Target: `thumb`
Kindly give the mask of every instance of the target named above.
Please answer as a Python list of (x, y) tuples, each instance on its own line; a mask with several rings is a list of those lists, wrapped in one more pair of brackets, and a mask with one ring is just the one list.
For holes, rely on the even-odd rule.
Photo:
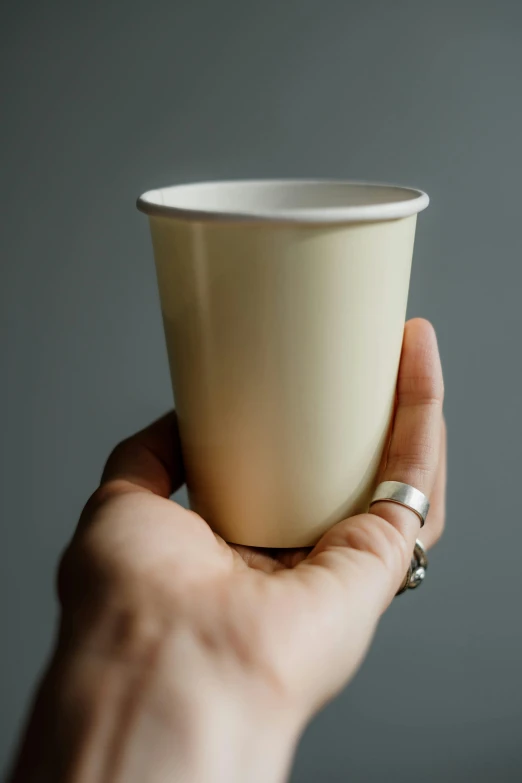
[[(381, 501), (372, 505), (369, 513), (359, 515), (340, 522), (324, 535), (304, 563), (335, 575), (345, 595), (353, 591), (364, 605), (365, 610), (377, 618), (392, 599), (404, 580), (420, 528), (420, 520), (413, 511), (390, 501)], [(441, 448), (443, 390), (442, 371), (435, 333), (432, 326), (421, 318), (406, 323), (397, 388), (397, 405), (383, 481), (398, 481), (412, 485), (429, 497), (435, 483)], [(425, 530), (430, 525), (428, 513)]]

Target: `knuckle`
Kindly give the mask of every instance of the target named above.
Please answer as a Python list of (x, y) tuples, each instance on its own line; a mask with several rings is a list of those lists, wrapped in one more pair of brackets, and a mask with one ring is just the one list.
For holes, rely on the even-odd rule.
[(442, 377), (431, 375), (414, 375), (401, 378), (400, 391), (400, 400), (403, 405), (412, 405), (441, 406), (444, 398), (444, 383)]
[(420, 455), (416, 453), (413, 453), (390, 459), (387, 466), (386, 473), (390, 480), (401, 481), (411, 485), (422, 491), (430, 483), (434, 470), (434, 462), (432, 457), (427, 455)]
[(87, 503), (74, 536), (60, 559), (57, 576), (58, 597), (63, 606), (68, 602), (96, 602), (101, 599), (106, 600), (109, 594), (118, 593), (129, 577), (138, 576), (134, 562), (139, 563), (139, 558), (128, 557), (128, 538), (125, 534), (125, 526), (114, 524), (110, 526), (105, 525), (106, 512), (118, 511), (119, 504), (124, 503), (126, 494), (123, 488), (114, 487), (109, 484), (102, 486), (95, 491)]
[(71, 602), (75, 602), (80, 596), (83, 600), (92, 598), (101, 592), (105, 592), (114, 573), (108, 562), (106, 554), (91, 531), (87, 530), (80, 535), (76, 536), (63, 553), (59, 563), (57, 575), (57, 589), (60, 602), (63, 606)]
[(107, 567), (106, 554), (93, 537), (83, 535), (81, 540), (70, 545), (61, 558), (58, 575), (58, 594), (63, 609), (61, 631), (69, 640), (76, 638), (89, 641), (100, 654), (112, 656), (130, 663), (146, 663), (151, 660), (151, 650), (156, 649), (161, 641), (168, 613), (159, 611), (159, 602), (156, 595), (151, 596), (147, 585), (141, 584), (137, 591), (135, 581), (122, 580), (122, 573)]
[(114, 479), (103, 483), (96, 489), (87, 502), (80, 517), (79, 530), (85, 528), (89, 522), (100, 509), (104, 505), (112, 498), (128, 490), (128, 483), (123, 480)]

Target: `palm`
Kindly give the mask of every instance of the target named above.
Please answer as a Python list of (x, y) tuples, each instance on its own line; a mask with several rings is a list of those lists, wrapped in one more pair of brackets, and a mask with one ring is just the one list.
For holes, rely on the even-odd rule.
[[(319, 692), (334, 692), (355, 667), (367, 643), (368, 628), (364, 623), (358, 635), (342, 621), (349, 609), (350, 601), (326, 569), (305, 568), (308, 550), (269, 551), (227, 544), (196, 514), (167, 499), (117, 479), (111, 483), (110, 492), (99, 492), (86, 508), (79, 531), (80, 551), (89, 553), (87, 564), (84, 556), (70, 556), (64, 561), (68, 567), (62, 573), (62, 592), (71, 592), (71, 572), (84, 574), (81, 590), (90, 593), (85, 580), (96, 586), (102, 584), (139, 586), (138, 597), (134, 589), (129, 591), (129, 600), (134, 607), (138, 599), (150, 613), (150, 607), (166, 608), (168, 614), (181, 611), (208, 636), (230, 639), (230, 654), (245, 662), (265, 681), (290, 691), (297, 699), (303, 677), (321, 684)], [(315, 699), (316, 695), (310, 688), (306, 697)], [(337, 658), (344, 660), (340, 672)]]

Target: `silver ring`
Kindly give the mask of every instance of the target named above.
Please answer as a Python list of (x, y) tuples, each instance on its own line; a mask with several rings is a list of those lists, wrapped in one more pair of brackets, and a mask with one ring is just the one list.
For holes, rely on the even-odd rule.
[(376, 489), (370, 502), (370, 506), (377, 502), (384, 501), (394, 502), (411, 510), (419, 517), (422, 529), (425, 522), (430, 506), (429, 499), (420, 491), (411, 485), (395, 481), (386, 481), (379, 484)]
[(413, 556), (405, 578), (396, 594), (397, 596), (409, 589), (415, 589), (423, 582), (428, 565), (428, 559), (424, 548), (420, 540), (417, 539), (415, 545)]

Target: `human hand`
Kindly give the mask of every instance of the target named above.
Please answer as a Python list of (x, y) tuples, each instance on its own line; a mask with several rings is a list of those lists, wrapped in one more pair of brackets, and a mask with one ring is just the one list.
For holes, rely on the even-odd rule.
[[(72, 650), (73, 670), (78, 658), (90, 662), (71, 676), (70, 687), (81, 705), (106, 682), (109, 691), (122, 692), (118, 717), (112, 714), (105, 732), (110, 762), (125, 781), (140, 780), (165, 780), (168, 771), (177, 780), (281, 780), (298, 734), (311, 715), (347, 683), (364, 656), (379, 619), (403, 581), (419, 531), (419, 520), (412, 511), (385, 501), (371, 506), (371, 513), (357, 515), (334, 526), (312, 550), (260, 550), (228, 544), (215, 535), (203, 519), (168, 499), (183, 481), (175, 414), (170, 414), (117, 446), (108, 460), (100, 486), (86, 506), (77, 531), (60, 567), (59, 589), (63, 610), (58, 650)], [(431, 497), (431, 508), (421, 535), (426, 547), (433, 545), (441, 534), (444, 520), (445, 468), (445, 435), (442, 414), (443, 382), (435, 335), (431, 326), (418, 318), (406, 325), (398, 384), (397, 406), (386, 467), (382, 479), (410, 483)], [(100, 693), (95, 713), (109, 698)]]

